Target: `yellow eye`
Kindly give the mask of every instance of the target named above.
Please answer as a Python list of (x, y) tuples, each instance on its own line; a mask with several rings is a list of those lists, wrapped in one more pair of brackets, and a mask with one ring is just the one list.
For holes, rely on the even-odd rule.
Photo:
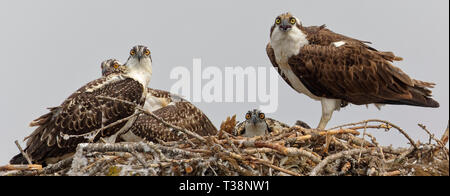
[(135, 51), (133, 50), (131, 50), (130, 53), (130, 55), (133, 55), (131, 56), (135, 55)]
[(120, 65), (116, 63), (112, 66), (116, 69), (118, 69), (119, 66)]
[(144, 53), (144, 54), (148, 56), (149, 54), (150, 56), (150, 52), (147, 48)]
[(280, 24), (281, 23), (281, 19), (279, 18), (277, 18), (275, 22), (277, 23), (275, 24)]
[(296, 19), (295, 18), (291, 18), (290, 21), (290, 22), (292, 25), (296, 23)]
[(264, 119), (265, 118), (265, 114), (264, 113), (260, 113), (259, 116), (260, 119)]
[(248, 112), (245, 117), (246, 119), (250, 119), (251, 117), (251, 116)]

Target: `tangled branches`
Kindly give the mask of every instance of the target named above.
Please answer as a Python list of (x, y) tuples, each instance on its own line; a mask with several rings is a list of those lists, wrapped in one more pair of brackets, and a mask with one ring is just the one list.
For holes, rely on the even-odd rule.
[[(418, 124), (429, 136), (429, 142), (425, 144), (415, 141), (400, 127), (387, 121), (375, 119), (341, 125), (326, 131), (304, 128), (299, 126), (285, 127), (276, 130), (268, 135), (251, 138), (241, 137), (230, 134), (236, 125), (235, 117), (229, 118), (223, 122), (217, 135), (211, 136), (201, 136), (195, 133), (168, 123), (159, 117), (135, 104), (127, 102), (135, 106), (137, 110), (136, 115), (142, 113), (149, 115), (176, 131), (186, 135), (190, 138), (171, 142), (159, 141), (155, 143), (151, 142), (127, 143), (85, 143), (79, 144), (74, 156), (43, 168), (39, 165), (9, 165), (0, 167), (0, 175), (123, 175), (151, 175), (155, 176), (174, 175), (219, 176), (277, 176), (290, 175), (294, 176), (319, 175), (370, 175), (388, 176), (397, 175), (449, 175), (449, 152), (445, 146), (448, 141), (448, 128), (439, 140), (423, 125)], [(399, 131), (409, 142), (410, 148), (397, 148), (379, 145), (375, 137), (368, 133), (369, 130), (383, 130), (388, 131), (392, 129)], [(109, 99), (115, 101), (126, 102), (112, 98), (99, 96), (98, 99)], [(364, 133), (359, 137), (361, 129)]]
[[(446, 141), (440, 140), (430, 133), (430, 142), (424, 144), (412, 141), (406, 133), (398, 127), (386, 121), (376, 120), (368, 120), (340, 126), (328, 131), (322, 131), (295, 126), (277, 131), (265, 136), (250, 138), (239, 137), (231, 135), (225, 130), (221, 130), (217, 136), (195, 136), (188, 140), (156, 143), (151, 142), (106, 144), (102, 143), (79, 144), (76, 152), (73, 157), (43, 168), (27, 168), (11, 170), (11, 168), (0, 168), (4, 175), (171, 175), (230, 176), (238, 175), (249, 176), (269, 176), (290, 175), (294, 176), (317, 175), (379, 175), (383, 176), (402, 175), (448, 175), (448, 149), (444, 146)], [(394, 148), (379, 145), (375, 138), (366, 131), (372, 129), (392, 129), (396, 129), (403, 133), (412, 146), (408, 148)], [(361, 130), (365, 130), (362, 138), (358, 136)], [(426, 131), (426, 126), (420, 126)], [(434, 145), (431, 140), (435, 141)]]

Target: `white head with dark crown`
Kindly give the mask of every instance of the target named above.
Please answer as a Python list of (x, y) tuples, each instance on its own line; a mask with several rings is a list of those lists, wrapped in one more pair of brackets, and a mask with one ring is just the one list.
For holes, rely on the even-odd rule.
[(152, 62), (151, 53), (148, 47), (142, 45), (138, 45), (133, 47), (130, 51), (130, 55), (127, 61), (124, 65), (126, 66), (128, 70), (126, 75), (135, 79), (145, 86), (146, 87), (147, 87), (150, 81), (152, 74)]

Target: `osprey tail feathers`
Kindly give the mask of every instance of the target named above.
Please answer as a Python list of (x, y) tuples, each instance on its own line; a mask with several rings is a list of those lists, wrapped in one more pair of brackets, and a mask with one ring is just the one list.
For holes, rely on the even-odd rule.
[[(424, 107), (438, 108), (440, 105), (437, 101), (431, 98), (431, 90), (427, 89), (426, 87), (419, 84), (419, 86), (416, 81), (415, 79), (415, 86), (410, 88), (410, 93), (412, 94), (412, 98), (409, 100), (408, 101), (412, 104), (410, 105)], [(426, 86), (429, 87), (431, 86)]]
[(440, 104), (435, 100), (431, 98), (431, 95), (432, 91), (428, 89), (434, 87), (433, 83), (424, 82), (416, 80), (413, 80), (414, 86), (410, 87), (409, 87), (408, 91), (411, 96), (407, 99), (391, 100), (387, 100), (383, 103), (382, 104), (405, 105), (424, 107), (436, 108), (440, 107)]
[(414, 87), (410, 87), (410, 92), (412, 95), (412, 99), (411, 99), (413, 103), (418, 104), (415, 106), (438, 108), (440, 105), (437, 101), (431, 98), (432, 94), (432, 91), (428, 88), (434, 88), (435, 84), (434, 83), (426, 82), (418, 80), (413, 79)]

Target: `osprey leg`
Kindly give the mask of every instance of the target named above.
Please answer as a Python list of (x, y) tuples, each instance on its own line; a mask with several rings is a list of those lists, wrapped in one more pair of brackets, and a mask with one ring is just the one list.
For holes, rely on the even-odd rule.
[(331, 118), (334, 111), (338, 109), (339, 109), (339, 102), (341, 101), (334, 99), (323, 99), (321, 100), (322, 108), (322, 114), (321, 119), (317, 128), (318, 129), (326, 130), (325, 129), (327, 124)]

